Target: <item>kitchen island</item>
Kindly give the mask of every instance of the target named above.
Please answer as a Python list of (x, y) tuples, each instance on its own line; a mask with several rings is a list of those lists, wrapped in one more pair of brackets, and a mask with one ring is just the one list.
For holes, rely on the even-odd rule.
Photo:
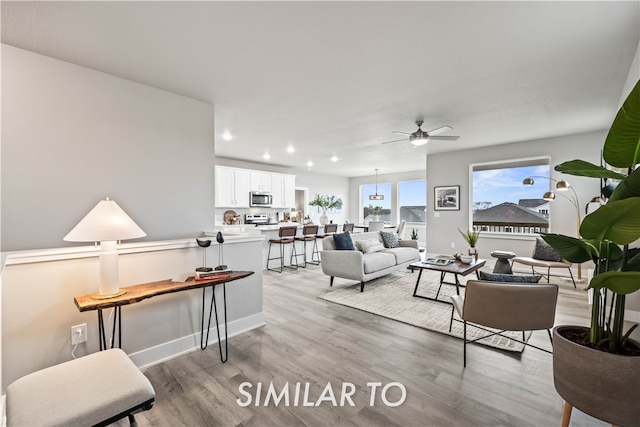
[[(259, 235), (263, 236), (262, 262), (263, 270), (267, 270), (267, 259), (269, 248), (269, 240), (278, 238), (279, 228), (285, 226), (297, 226), (298, 229), (297, 236), (302, 236), (303, 224), (294, 222), (282, 222), (278, 223), (252, 226), (252, 225), (244, 225), (228, 227), (229, 226), (220, 226), (213, 232), (205, 232), (205, 236), (215, 238), (217, 231), (221, 231), (227, 240), (227, 238), (239, 239), (243, 236), (254, 236)], [(285, 265), (289, 265), (291, 247), (287, 245), (284, 252), (285, 261)], [(302, 254), (303, 249), (302, 242), (295, 242), (297, 254)], [(311, 242), (308, 242), (309, 246), (307, 252), (307, 261), (311, 260)], [(317, 239), (318, 251), (322, 251), (322, 239)], [(318, 225), (318, 234), (324, 233), (324, 225)], [(276, 267), (277, 261), (271, 261), (271, 268)], [(275, 244), (272, 251), (279, 251), (279, 247)], [(302, 258), (299, 258), (299, 264), (302, 264)], [(341, 232), (340, 225), (337, 232)], [(272, 253), (272, 257), (277, 256)]]

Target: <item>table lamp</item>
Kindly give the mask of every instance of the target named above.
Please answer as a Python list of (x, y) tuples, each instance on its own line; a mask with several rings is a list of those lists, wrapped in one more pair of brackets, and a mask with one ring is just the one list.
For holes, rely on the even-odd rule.
[(107, 198), (102, 200), (65, 236), (63, 240), (74, 242), (100, 242), (100, 284), (98, 293), (91, 296), (95, 299), (105, 299), (121, 295), (127, 292), (119, 289), (118, 244), (120, 240), (138, 238), (146, 236), (145, 232), (120, 208), (116, 202)]

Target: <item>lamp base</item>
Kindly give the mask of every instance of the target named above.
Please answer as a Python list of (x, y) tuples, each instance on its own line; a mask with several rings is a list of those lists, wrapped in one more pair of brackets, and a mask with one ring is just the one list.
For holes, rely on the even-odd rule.
[(90, 295), (91, 299), (98, 300), (114, 298), (122, 295), (126, 294), (127, 290), (119, 290), (117, 293), (113, 294), (101, 294), (98, 292), (94, 293)]

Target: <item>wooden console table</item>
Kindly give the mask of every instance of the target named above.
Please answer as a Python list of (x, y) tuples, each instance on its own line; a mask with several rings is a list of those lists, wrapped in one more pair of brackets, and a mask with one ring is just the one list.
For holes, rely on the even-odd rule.
[[(201, 281), (174, 282), (170, 279), (166, 280), (135, 285), (119, 288), (126, 291), (126, 294), (106, 299), (93, 299), (90, 294), (75, 296), (74, 301), (80, 312), (97, 310), (98, 316), (99, 340), (100, 350), (106, 350), (107, 344), (104, 323), (103, 309), (114, 308), (115, 312), (113, 322), (111, 341), (111, 347), (115, 347), (116, 337), (116, 327), (118, 332), (117, 337), (118, 347), (122, 347), (121, 336), (122, 332), (121, 319), (121, 306), (133, 304), (156, 296), (195, 289), (202, 289), (201, 350), (207, 349), (212, 314), (214, 310), (221, 362), (226, 362), (228, 357), (228, 340), (226, 305), (226, 283), (247, 277), (255, 273), (251, 271), (234, 271), (227, 277)], [(223, 285), (223, 311), (225, 334), (224, 339), (225, 343), (224, 356), (220, 336), (218, 313), (215, 292), (215, 285)], [(208, 287), (212, 287), (208, 319), (205, 335), (205, 294)]]

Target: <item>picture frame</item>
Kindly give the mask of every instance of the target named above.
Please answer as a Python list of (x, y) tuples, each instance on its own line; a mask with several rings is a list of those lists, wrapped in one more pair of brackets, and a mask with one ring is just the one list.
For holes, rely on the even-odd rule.
[(456, 210), (460, 210), (460, 185), (454, 186), (446, 186), (434, 187), (434, 210), (439, 211)]

